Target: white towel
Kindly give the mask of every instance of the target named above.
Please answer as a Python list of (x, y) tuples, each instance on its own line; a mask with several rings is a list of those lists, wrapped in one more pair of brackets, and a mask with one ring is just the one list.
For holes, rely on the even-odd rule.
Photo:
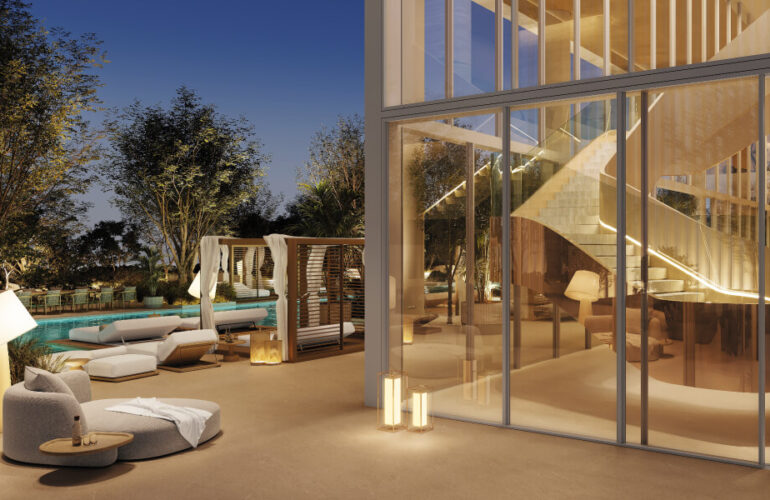
[(163, 403), (154, 398), (142, 398), (138, 397), (127, 402), (106, 408), (107, 411), (119, 412), (168, 420), (175, 423), (179, 432), (185, 440), (189, 442), (193, 448), (197, 447), (201, 436), (205, 428), (205, 423), (212, 414), (207, 411), (194, 408), (171, 405)]

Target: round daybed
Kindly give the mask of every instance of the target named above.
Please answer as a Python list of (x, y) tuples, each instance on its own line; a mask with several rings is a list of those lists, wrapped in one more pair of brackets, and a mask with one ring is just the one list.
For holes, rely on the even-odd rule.
[[(158, 457), (187, 449), (192, 446), (181, 436), (173, 422), (156, 418), (106, 411), (107, 407), (128, 401), (128, 399), (108, 399), (91, 401), (90, 377), (83, 371), (71, 371), (54, 375), (66, 384), (72, 393), (26, 389), (24, 382), (13, 385), (6, 391), (3, 400), (3, 452), (6, 457), (21, 462), (61, 466), (99, 467), (109, 465), (118, 460), (138, 460)], [(37, 449), (41, 444), (52, 439), (71, 436), (73, 419), (77, 415), (81, 415), (82, 433), (97, 431), (130, 432), (135, 436), (133, 442), (117, 449), (82, 456), (56, 456), (43, 454)], [(199, 444), (209, 440), (220, 432), (220, 408), (216, 403), (194, 399), (161, 398), (160, 402), (206, 410), (212, 414), (206, 422)]]

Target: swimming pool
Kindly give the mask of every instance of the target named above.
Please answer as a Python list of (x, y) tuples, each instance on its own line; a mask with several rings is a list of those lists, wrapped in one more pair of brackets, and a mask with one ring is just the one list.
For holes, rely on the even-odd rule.
[[(38, 327), (27, 333), (24, 337), (32, 336), (42, 341), (69, 339), (69, 329), (80, 327), (104, 325), (118, 320), (148, 317), (153, 314), (158, 314), (163, 316), (176, 315), (183, 317), (199, 316), (199, 309), (185, 308), (179, 308), (148, 311), (148, 310), (134, 312), (76, 316), (72, 317), (49, 319), (37, 319)], [(276, 320), (275, 301), (271, 302), (248, 303), (232, 305), (228, 304), (214, 304), (215, 311), (224, 310), (258, 308), (263, 308), (267, 310), (268, 316), (262, 320), (259, 324), (276, 326)], [(73, 348), (51, 343), (53, 350), (58, 351), (69, 350)]]

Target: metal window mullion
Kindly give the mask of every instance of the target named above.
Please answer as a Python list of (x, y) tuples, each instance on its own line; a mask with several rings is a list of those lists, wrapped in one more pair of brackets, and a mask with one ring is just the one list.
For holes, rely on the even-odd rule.
[(495, 91), (501, 91), (504, 87), (504, 54), (503, 33), (504, 29), (503, 8), (503, 0), (495, 0)]
[(516, 90), (519, 86), (519, 45), (518, 0), (511, 0), (511, 88)]
[(602, 30), (603, 34), (603, 73), (605, 77), (611, 74), (610, 33), (610, 0), (604, 0), (603, 9), (603, 18), (602, 22), (603, 28)]
[(765, 299), (766, 291), (765, 266), (766, 231), (766, 171), (767, 167), (766, 150), (765, 105), (766, 79), (765, 75), (759, 75), (759, 129), (757, 183), (758, 220), (757, 236), (758, 254), (758, 297), (757, 332), (759, 361), (758, 402), (759, 406), (758, 419), (758, 461), (760, 466), (765, 466), (766, 428), (765, 418), (766, 410), (765, 403), (766, 341), (765, 337), (766, 317)]
[(454, 97), (454, 6), (454, 0), (445, 0), (445, 85), (445, 97), (450, 98)]
[(580, 80), (581, 76), (581, 69), (580, 65), (581, 61), (581, 35), (580, 31), (581, 29), (580, 25), (581, 15), (581, 0), (573, 0), (573, 80)]
[(617, 363), (616, 369), (617, 385), (616, 417), (617, 431), (617, 442), (623, 445), (626, 441), (626, 374), (625, 369), (626, 333), (625, 320), (626, 312), (625, 308), (626, 296), (626, 254), (625, 250), (626, 234), (626, 223), (625, 219), (626, 201), (626, 92), (621, 91), (616, 94), (617, 133), (617, 154), (616, 196), (617, 256), (615, 289), (616, 297), (616, 326), (615, 324)]
[(502, 112), (502, 201), (501, 205), (502, 235), (502, 278), (501, 282), (502, 316), (502, 405), (503, 409), (502, 416), (503, 425), (510, 425), (510, 294), (511, 284), (510, 261), (510, 243), (511, 186), (510, 149), (511, 142), (510, 108), (506, 106)]
[(627, 72), (631, 72), (634, 71), (635, 54), (634, 37), (635, 39), (634, 20), (634, 0), (628, 0), (627, 5), (627, 29), (628, 33), (627, 38), (628, 64)]
[(641, 308), (641, 330), (642, 334), (641, 361), (641, 369), (640, 406), (641, 414), (640, 418), (641, 436), (640, 442), (643, 446), (648, 444), (648, 422), (649, 366), (648, 346), (649, 338), (648, 297), (649, 275), (649, 240), (648, 229), (649, 218), (648, 214), (649, 182), (648, 120), (649, 96), (647, 91), (642, 91), (641, 96), (641, 195), (641, 217), (642, 239), (641, 273), (642, 285)]

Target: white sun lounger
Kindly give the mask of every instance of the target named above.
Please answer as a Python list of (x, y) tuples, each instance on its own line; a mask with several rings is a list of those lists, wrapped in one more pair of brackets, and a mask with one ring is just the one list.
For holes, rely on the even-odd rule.
[[(302, 327), (297, 329), (297, 344), (299, 347), (317, 344), (334, 342), (339, 343), (340, 337), (340, 324), (330, 324), (310, 327)], [(355, 332), (355, 325), (351, 322), (343, 322), (343, 337), (348, 337)]]
[(79, 341), (100, 344), (109, 344), (162, 337), (178, 328), (182, 322), (180, 316), (166, 316), (118, 320), (108, 325), (101, 332), (98, 326), (76, 328), (69, 330), (69, 339)]
[(200, 358), (218, 343), (218, 337), (215, 330), (203, 330), (181, 331), (169, 334), (163, 341), (136, 343), (126, 346), (129, 353), (152, 356), (157, 362), (159, 368), (180, 372), (219, 366), (218, 362), (202, 362)]
[[(268, 315), (267, 310), (262, 308), (250, 308), (248, 309), (243, 309), (223, 311), (218, 311), (214, 313), (214, 321), (216, 329), (234, 328), (238, 328), (254, 326)], [(194, 317), (182, 318), (179, 328), (183, 330), (196, 330), (200, 328), (200, 317), (196, 316)]]

